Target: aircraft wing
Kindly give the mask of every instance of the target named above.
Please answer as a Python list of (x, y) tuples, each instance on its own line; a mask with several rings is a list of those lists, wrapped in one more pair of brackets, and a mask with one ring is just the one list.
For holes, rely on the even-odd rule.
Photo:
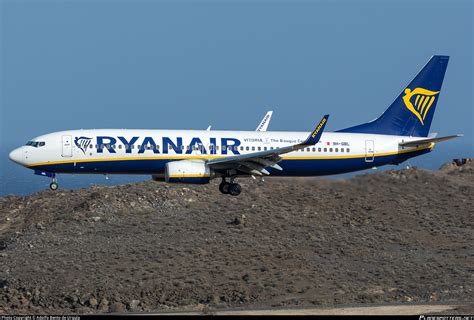
[(267, 129), (271, 119), (273, 111), (268, 111), (260, 123), (257, 127), (255, 131), (267, 131)]
[(440, 142), (463, 136), (462, 134), (456, 134), (458, 135), (454, 135), (442, 137), (436, 137), (411, 141), (399, 143), (400, 146), (405, 147), (416, 147), (418, 146), (427, 144)]
[(217, 171), (222, 170), (229, 170), (233, 169), (244, 174), (267, 175), (271, 174), (264, 168), (269, 167), (279, 170), (283, 170), (277, 163), (282, 160), (280, 155), (308, 147), (314, 145), (319, 142), (325, 126), (327, 122), (329, 115), (325, 115), (315, 128), (310, 134), (304, 142), (290, 146), (252, 153), (216, 159), (207, 160), (209, 167)]

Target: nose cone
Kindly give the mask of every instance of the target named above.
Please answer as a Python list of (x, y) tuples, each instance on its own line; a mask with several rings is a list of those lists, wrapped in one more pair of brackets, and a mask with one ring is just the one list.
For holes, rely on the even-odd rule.
[(14, 162), (19, 164), (23, 164), (23, 152), (19, 149), (21, 148), (18, 148), (10, 152), (9, 156), (10, 160)]

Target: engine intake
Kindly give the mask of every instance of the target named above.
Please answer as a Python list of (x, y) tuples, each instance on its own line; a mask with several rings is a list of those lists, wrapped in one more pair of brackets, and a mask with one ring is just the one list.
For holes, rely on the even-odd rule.
[(213, 176), (214, 174), (209, 167), (204, 161), (200, 160), (181, 160), (179, 161), (174, 161), (166, 163), (165, 170), (165, 181), (171, 183), (203, 184), (207, 184)]

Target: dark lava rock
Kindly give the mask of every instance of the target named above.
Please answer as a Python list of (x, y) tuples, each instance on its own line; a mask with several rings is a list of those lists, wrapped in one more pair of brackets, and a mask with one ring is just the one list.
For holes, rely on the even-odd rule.
[(459, 167), (450, 166), (439, 171), (428, 171), (415, 168), (365, 174), (346, 180), (328, 180), (317, 178), (270, 178), (262, 185), (250, 179), (240, 179), (244, 191), (237, 197), (219, 194), (218, 181), (202, 186), (168, 185), (152, 181), (113, 187), (97, 186), (79, 190), (42, 191), (25, 197), (11, 196), (0, 198), (0, 309), (15, 313), (70, 313), (154, 311), (216, 307), (321, 305), (361, 303), (474, 301), (472, 274), (474, 262), (474, 180), (473, 161)]

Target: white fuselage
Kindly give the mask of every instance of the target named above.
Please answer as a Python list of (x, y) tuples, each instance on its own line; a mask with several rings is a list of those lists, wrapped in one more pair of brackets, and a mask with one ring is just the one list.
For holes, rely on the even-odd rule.
[[(12, 160), (32, 169), (57, 173), (94, 173), (149, 174), (156, 175), (163, 174), (165, 162), (188, 159), (209, 159), (233, 156), (284, 147), (303, 142), (310, 132), (279, 132), (233, 131), (177, 130), (92, 129), (56, 132), (40, 136), (32, 140), (39, 144), (27, 145), (14, 150), (9, 156)], [(289, 176), (309, 176), (341, 173), (359, 170), (381, 165), (399, 163), (411, 157), (430, 151), (433, 146), (417, 148), (400, 148), (399, 143), (420, 139), (413, 137), (371, 134), (325, 132), (317, 144), (300, 150), (281, 155), (283, 171), (272, 171), (272, 175)]]

